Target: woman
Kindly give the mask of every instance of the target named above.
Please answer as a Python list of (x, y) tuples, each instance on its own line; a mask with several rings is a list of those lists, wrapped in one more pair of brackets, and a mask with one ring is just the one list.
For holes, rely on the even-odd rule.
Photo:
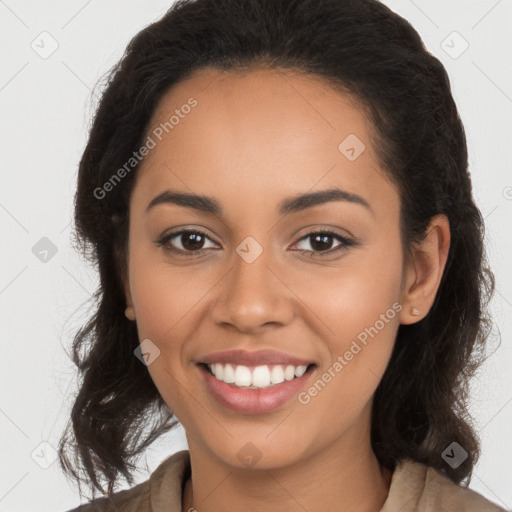
[[(171, 511), (278, 510), (399, 511), (505, 510), (466, 487), (481, 451), (467, 408), (468, 381), (482, 360), (490, 322), (485, 311), (495, 283), (486, 263), (483, 220), (472, 198), (465, 137), (444, 68), (424, 47), (417, 32), (404, 20), (376, 0), (198, 0), (177, 2), (162, 19), (141, 31), (131, 42), (121, 62), (112, 70), (80, 164), (75, 213), (77, 238), (92, 261), (97, 262), (101, 278), (97, 312), (74, 340), (74, 359), (84, 378), (60, 447), (61, 466), (74, 478), (104, 492), (101, 480), (108, 484), (107, 495), (74, 510)], [(113, 492), (122, 475), (132, 485), (133, 458), (180, 421), (185, 430), (189, 449), (168, 456), (146, 481), (128, 490)]]

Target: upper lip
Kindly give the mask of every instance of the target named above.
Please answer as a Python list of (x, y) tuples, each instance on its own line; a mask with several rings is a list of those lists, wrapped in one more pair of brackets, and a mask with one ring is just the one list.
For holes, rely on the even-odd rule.
[(292, 355), (277, 351), (271, 350), (264, 350), (251, 352), (243, 350), (231, 350), (213, 353), (205, 356), (200, 359), (199, 363), (212, 364), (218, 363), (225, 364), (235, 364), (247, 366), (255, 366), (271, 364), (281, 365), (308, 366), (313, 362)]

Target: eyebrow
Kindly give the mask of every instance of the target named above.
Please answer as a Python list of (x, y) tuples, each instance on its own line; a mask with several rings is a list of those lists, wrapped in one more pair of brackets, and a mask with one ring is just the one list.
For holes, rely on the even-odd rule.
[[(374, 215), (374, 213), (369, 203), (359, 195), (337, 188), (330, 189), (303, 194), (286, 199), (278, 205), (279, 214), (282, 216), (301, 211), (316, 206), (330, 202), (337, 201), (343, 201), (363, 206)], [(200, 195), (185, 193), (174, 190), (167, 190), (156, 196), (151, 202), (146, 209), (146, 213), (159, 204), (175, 204), (179, 206), (191, 208), (199, 211), (213, 214), (219, 216), (223, 216), (223, 209), (217, 200), (211, 197)]]

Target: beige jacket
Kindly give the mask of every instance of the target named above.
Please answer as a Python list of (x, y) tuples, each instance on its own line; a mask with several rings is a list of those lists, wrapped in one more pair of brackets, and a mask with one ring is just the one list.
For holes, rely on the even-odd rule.
[[(410, 460), (405, 460), (398, 464), (393, 474), (388, 496), (380, 512), (508, 512), (471, 489), (459, 486), (434, 469)], [(182, 489), (185, 481), (190, 476), (190, 459), (188, 450), (183, 450), (165, 459), (155, 470), (147, 480), (129, 489), (120, 491), (109, 497), (102, 497), (67, 512), (181, 512)]]

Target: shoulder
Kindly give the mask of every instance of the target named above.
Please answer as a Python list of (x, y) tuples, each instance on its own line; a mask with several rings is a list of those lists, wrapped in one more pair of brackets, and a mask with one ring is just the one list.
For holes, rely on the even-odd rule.
[(434, 468), (409, 459), (405, 459), (399, 462), (393, 474), (388, 495), (381, 512), (392, 512), (396, 510), (403, 512), (506, 512), (507, 511), (475, 491), (454, 482), (445, 475)]
[(468, 487), (456, 484), (445, 475), (441, 473), (432, 467), (428, 467), (426, 473), (426, 481), (425, 490), (422, 499), (426, 506), (431, 506), (433, 510), (439, 510), (473, 512), (506, 512), (506, 510)]
[[(168, 503), (172, 505), (179, 502), (181, 507), (181, 487), (184, 474), (189, 467), (189, 450), (182, 450), (165, 459), (152, 473), (147, 480), (131, 488), (119, 491), (109, 496), (100, 497), (66, 512), (157, 512), (158, 504)], [(167, 510), (173, 510), (172, 506)]]
[(78, 507), (68, 511), (69, 512), (147, 512), (151, 511), (149, 489), (149, 480), (128, 489), (117, 492), (109, 496), (100, 497)]

